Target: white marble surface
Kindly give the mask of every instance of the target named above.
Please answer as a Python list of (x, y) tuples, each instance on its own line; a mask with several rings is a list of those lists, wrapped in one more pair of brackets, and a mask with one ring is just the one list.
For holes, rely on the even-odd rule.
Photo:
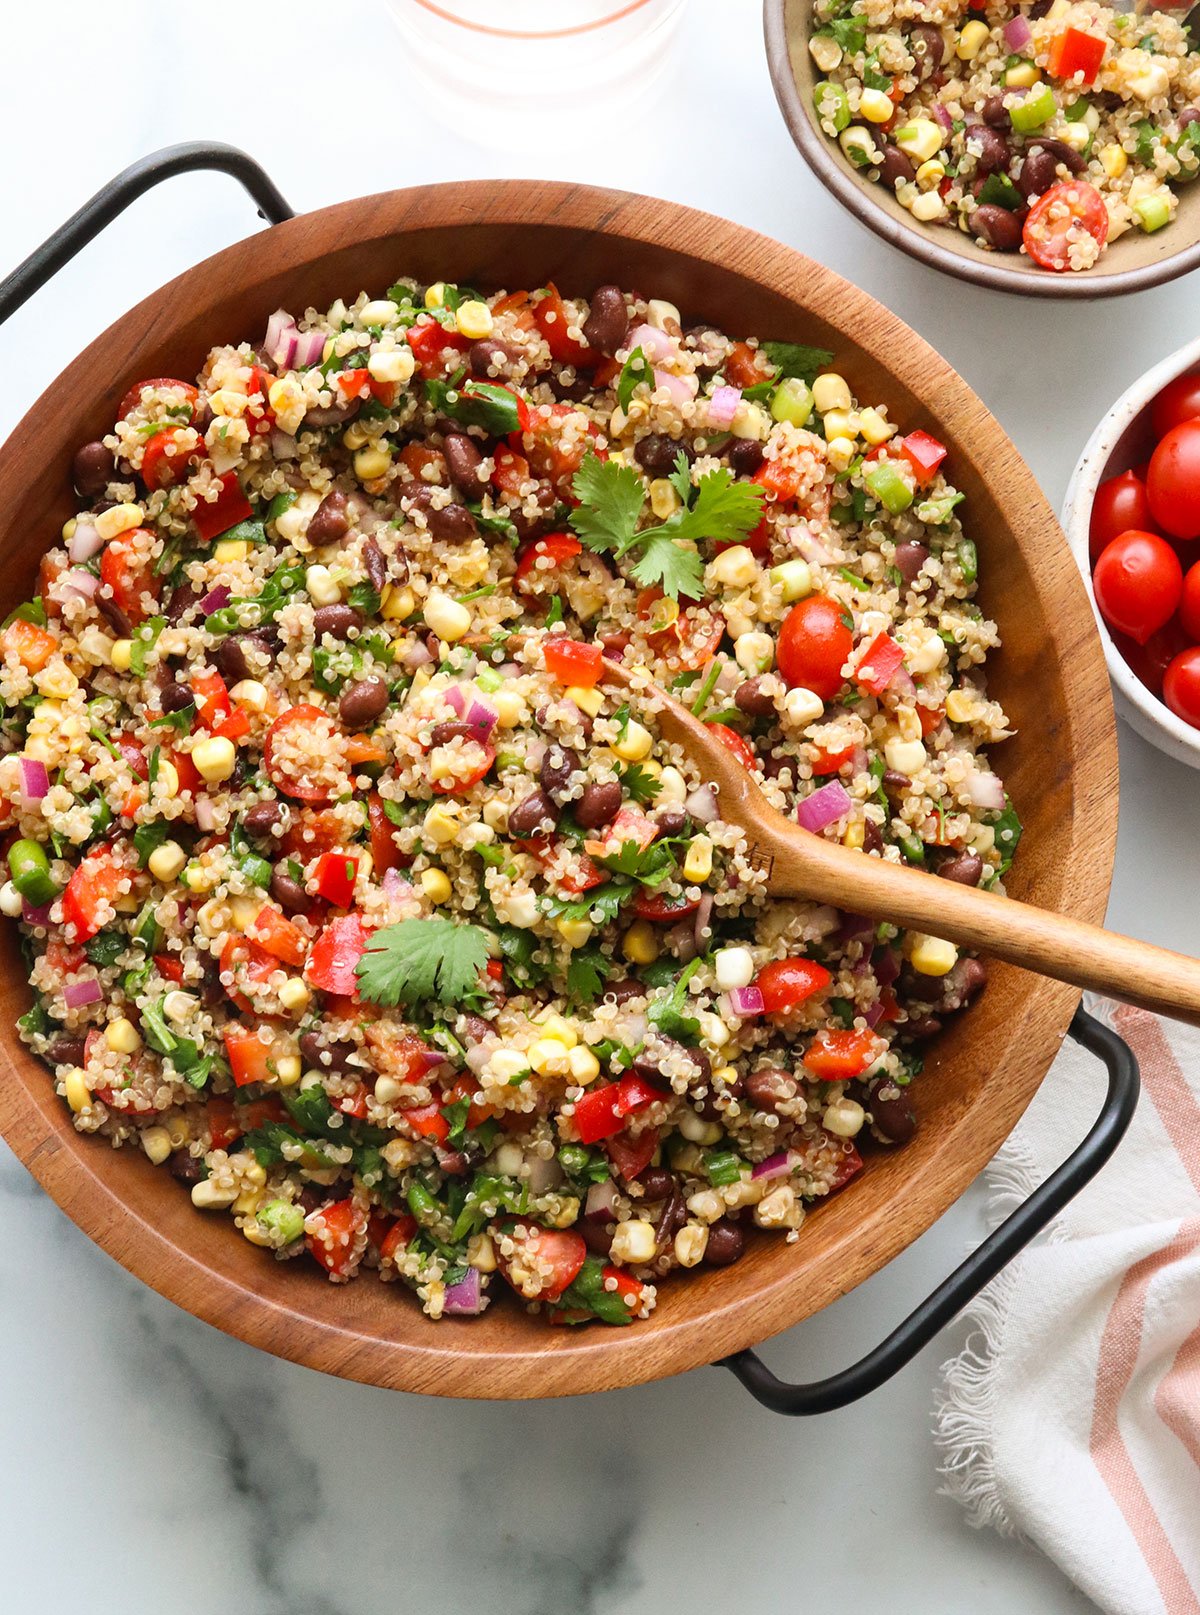
[[(1016, 1545), (969, 1532), (938, 1492), (928, 1418), (936, 1365), (959, 1339), (953, 1327), (890, 1385), (856, 1409), (792, 1424), (757, 1409), (726, 1374), (715, 1371), (604, 1398), (513, 1406), (439, 1403), (345, 1384), (272, 1360), (193, 1321), (131, 1279), (76, 1232), (0, 1144), (0, 1412), (6, 1479), (0, 1522), (0, 1605), (47, 1614), (362, 1615), (365, 1611), (486, 1610), (489, 1615), (648, 1615), (670, 1607), (743, 1611), (842, 1607), (904, 1615), (1081, 1611), (1090, 1607), (1045, 1560)], [(49, 0), (2, 10), (9, 159), (0, 178), (0, 263), (13, 264), (110, 175), (136, 156), (171, 141), (218, 136), (262, 159), (299, 210), (406, 183), (505, 173), (585, 179), (668, 196), (750, 224), (806, 250), (887, 302), (956, 364), (1009, 428), (1054, 502), (1098, 413), (1142, 368), (1194, 334), (1195, 285), (1180, 284), (1115, 303), (1064, 308), (979, 293), (912, 264), (861, 230), (813, 182), (789, 142), (770, 92), (754, 0), (690, 0), (677, 50), (679, 73), (670, 89), (611, 128), (581, 90), (574, 129), (541, 127), (531, 104), (524, 151), (490, 150), (418, 121), (420, 103), (380, 0), (256, 0), (232, 9)], [(4, 434), (82, 343), (150, 289), (255, 225), (245, 197), (223, 176), (190, 176), (143, 200), (1, 332)], [(1198, 779), (1123, 733), (1123, 814), (1111, 919), (1134, 933), (1194, 951), (1200, 943), (1191, 819)], [(977, 1191), (881, 1276), (766, 1351), (775, 1368), (811, 1378), (854, 1359), (954, 1262), (980, 1227)]]

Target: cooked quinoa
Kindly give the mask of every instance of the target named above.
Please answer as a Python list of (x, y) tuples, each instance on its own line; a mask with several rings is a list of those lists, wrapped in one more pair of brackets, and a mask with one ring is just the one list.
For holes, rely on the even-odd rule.
[[(10, 868), (0, 907), (22, 923), (34, 1003), (19, 1025), (82, 1130), (141, 1150), (275, 1259), (312, 1258), (338, 1283), (369, 1267), (413, 1290), (429, 1316), (478, 1314), (498, 1274), (550, 1321), (625, 1323), (648, 1314), (671, 1270), (737, 1261), (751, 1224), (795, 1240), (807, 1212), (916, 1127), (907, 1091), (925, 1041), (984, 985), (984, 966), (942, 942), (808, 902), (771, 900), (716, 792), (657, 729), (660, 687), (712, 724), (780, 810), (864, 853), (995, 888), (1021, 831), (983, 749), (1009, 732), (983, 672), (997, 632), (974, 603), (978, 562), (935, 438), (890, 422), (884, 399), (861, 404), (827, 352), (687, 327), (672, 304), (601, 286), (588, 301), (400, 281), (383, 295), (272, 318), (263, 344), (214, 347), (198, 378), (137, 381), (106, 436), (75, 455), (79, 511), (43, 558), (37, 595), (0, 630), (0, 805)], [(634, 675), (631, 692), (606, 677), (606, 656)]]
[(1023, 252), (1051, 271), (1081, 271), (1095, 266), (1109, 244), (1133, 228), (1150, 234), (1170, 224), (1179, 206), (1178, 188), (1200, 175), (1200, 51), (1190, 26), (1194, 12), (1113, 8), (1093, 0), (1036, 0), (1032, 6), (952, 0), (816, 0), (809, 50), (823, 77), (813, 92), (818, 121), (853, 165), (890, 189), (919, 222), (959, 230), (998, 252)]

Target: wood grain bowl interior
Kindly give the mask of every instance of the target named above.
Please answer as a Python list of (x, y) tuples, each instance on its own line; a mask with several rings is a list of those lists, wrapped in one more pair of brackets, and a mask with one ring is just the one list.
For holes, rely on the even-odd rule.
[(827, 189), (874, 233), (925, 264), (993, 290), (1054, 298), (1097, 298), (1142, 290), (1166, 282), (1200, 264), (1200, 186), (1182, 187), (1178, 214), (1168, 227), (1150, 235), (1134, 229), (1112, 244), (1095, 271), (1073, 274), (1048, 272), (1037, 268), (1025, 254), (1000, 254), (981, 247), (960, 231), (916, 222), (891, 191), (852, 167), (836, 144), (821, 131), (813, 107), (813, 88), (822, 76), (807, 49), (814, 0), (764, 0), (764, 27), (769, 66), (778, 103), (800, 153)]
[[(1107, 676), (1083, 586), (1048, 505), (1001, 428), (959, 377), (892, 314), (830, 272), (780, 244), (708, 215), (623, 193), (516, 180), (413, 189), (362, 199), (298, 218), (229, 248), (175, 280), (108, 329), (45, 392), (0, 452), (0, 617), (29, 593), (38, 559), (72, 509), (68, 470), (74, 446), (109, 429), (120, 395), (139, 376), (196, 373), (213, 342), (260, 338), (268, 314), (384, 288), (400, 273), (511, 288), (555, 282), (584, 295), (606, 280), (651, 291), (731, 332), (816, 343), (832, 349), (859, 396), (888, 405), (892, 419), (942, 436), (981, 553), (984, 608), (1000, 620), (1005, 642), (992, 682), (1021, 733), (995, 753), (1028, 829), (1012, 884), (1016, 893), (1091, 921), (1102, 919), (1111, 873), (1116, 817), (1116, 754)], [(995, 968), (988, 992), (937, 1041), (916, 1091), (922, 1128), (903, 1152), (876, 1152), (856, 1185), (811, 1216), (797, 1245), (757, 1237), (739, 1265), (666, 1283), (652, 1318), (627, 1329), (547, 1329), (503, 1297), (479, 1321), (431, 1323), (407, 1292), (367, 1277), (336, 1288), (306, 1262), (275, 1264), (242, 1238), (228, 1217), (199, 1214), (176, 1184), (139, 1153), (76, 1134), (45, 1070), (20, 1045), (12, 1025), (29, 1001), (13, 926), (0, 932), (0, 1131), (57, 1203), (116, 1260), (179, 1305), (236, 1336), (301, 1364), (383, 1386), (468, 1397), (515, 1398), (580, 1393), (643, 1382), (703, 1364), (759, 1341), (817, 1311), (877, 1270), (929, 1226), (977, 1175), (1024, 1110), (1058, 1048), (1078, 992), (1008, 968)]]

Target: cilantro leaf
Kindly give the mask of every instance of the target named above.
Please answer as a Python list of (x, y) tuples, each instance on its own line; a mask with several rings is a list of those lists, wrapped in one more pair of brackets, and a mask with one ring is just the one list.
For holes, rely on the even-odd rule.
[(667, 479), (680, 498), (682, 505), (689, 506), (694, 493), (691, 475), (691, 467), (682, 449), (676, 457), (673, 469)]
[(681, 597), (699, 600), (704, 596), (703, 565), (697, 551), (691, 546), (677, 544), (672, 537), (662, 536), (663, 530), (659, 529), (648, 540), (642, 554), (631, 569), (631, 576), (644, 587), (660, 587), (665, 595), (676, 600)]
[(639, 763), (635, 763), (618, 772), (624, 792), (640, 805), (651, 805), (662, 789), (661, 782), (657, 779)]
[(608, 1290), (605, 1285), (603, 1260), (595, 1255), (588, 1255), (570, 1286), (563, 1291), (558, 1304), (564, 1308), (585, 1310), (604, 1323), (615, 1326), (628, 1325), (634, 1316), (618, 1292)]
[(376, 931), (356, 968), (362, 998), (389, 1006), (433, 1001), (456, 1006), (478, 990), (479, 976), (489, 957), (489, 938), (482, 928), (440, 918), (408, 919)]
[(567, 972), (567, 994), (574, 1002), (587, 1004), (594, 1003), (601, 995), (613, 967), (612, 960), (597, 947), (593, 946), (576, 950), (572, 953)]
[(139, 867), (144, 869), (147, 865), (151, 854), (171, 838), (173, 833), (172, 824), (168, 821), (158, 821), (140, 825), (135, 829), (132, 840), (138, 856)]
[(637, 385), (644, 382), (652, 385), (653, 373), (642, 348), (638, 346), (631, 353), (620, 374), (617, 385), (617, 395), (619, 406), (627, 412)]
[(674, 872), (676, 865), (675, 855), (667, 841), (656, 841), (644, 849), (634, 840), (623, 842), (617, 853), (602, 858), (598, 861), (612, 873), (630, 877), (652, 887), (663, 884)]
[(761, 350), (777, 368), (776, 382), (795, 376), (811, 385), (818, 371), (832, 362), (835, 356), (832, 351), (805, 345), (771, 341), (765, 341), (760, 344)]
[(594, 455), (588, 455), (573, 478), (572, 491), (581, 504), (570, 516), (571, 525), (585, 545), (600, 554), (612, 550), (620, 556), (635, 540), (635, 533), (645, 502), (645, 493), (641, 477), (631, 467), (600, 460)]
[(698, 959), (687, 966), (676, 981), (669, 995), (664, 998), (658, 998), (652, 1003), (648, 1012), (648, 1019), (664, 1036), (687, 1042), (695, 1042), (699, 1036), (700, 1024), (696, 1017), (686, 1013), (684, 1006), (689, 1002), (688, 984), (702, 962)]
[(547, 971), (535, 958), (539, 943), (538, 937), (531, 931), (511, 925), (497, 923), (493, 928), (508, 977), (517, 988), (531, 989), (539, 985), (546, 979)]
[(130, 652), (130, 670), (139, 677), (144, 677), (146, 672), (146, 659), (166, 624), (166, 617), (156, 616), (147, 620), (135, 631)]
[(706, 539), (727, 542), (752, 531), (758, 524), (762, 516), (763, 489), (755, 483), (734, 480), (729, 468), (721, 467), (704, 475), (696, 485), (694, 503), (674, 515), (663, 527), (674, 536), (697, 540)]
[(566, 899), (551, 894), (542, 898), (543, 912), (556, 919), (589, 920), (595, 910), (600, 912), (602, 925), (615, 920), (625, 902), (633, 897), (635, 888), (625, 882), (613, 881), (592, 888), (576, 899)]

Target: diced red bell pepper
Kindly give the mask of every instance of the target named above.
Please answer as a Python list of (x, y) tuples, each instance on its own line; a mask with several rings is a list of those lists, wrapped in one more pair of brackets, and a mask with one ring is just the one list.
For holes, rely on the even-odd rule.
[(358, 858), (342, 852), (326, 852), (318, 861), (313, 876), (319, 896), (338, 907), (347, 908), (352, 904), (358, 867)]
[(593, 687), (602, 676), (604, 656), (601, 647), (576, 641), (564, 636), (553, 636), (544, 642), (544, 653), (547, 670), (564, 686)]
[(1049, 53), (1048, 70), (1051, 76), (1060, 79), (1067, 79), (1081, 73), (1084, 84), (1094, 83), (1105, 56), (1107, 47), (1107, 40), (1069, 26), (1052, 40)]
[(214, 731), (231, 716), (232, 704), (225, 681), (219, 672), (212, 669), (192, 675), (190, 686), (196, 701), (198, 719), (209, 731)]
[(854, 677), (859, 688), (872, 695), (879, 696), (887, 689), (904, 663), (905, 653), (903, 647), (886, 632), (880, 632), (871, 642), (857, 668)]
[(493, 454), (493, 471), (491, 479), (493, 485), (502, 492), (517, 496), (530, 478), (529, 461), (521, 454), (506, 445), (498, 445)]
[(575, 1104), (574, 1119), (582, 1142), (592, 1144), (621, 1132), (625, 1118), (642, 1110), (655, 1101), (664, 1097), (664, 1093), (634, 1072), (629, 1072), (616, 1081), (587, 1091)]
[(76, 942), (87, 942), (108, 922), (107, 905), (112, 904), (120, 894), (121, 885), (129, 873), (115, 861), (107, 851), (99, 849), (88, 854), (72, 873), (62, 899), (64, 923), (74, 926)]
[(561, 363), (591, 368), (603, 355), (569, 335), (568, 326), (569, 322), (563, 301), (556, 287), (551, 282), (542, 297), (534, 304), (533, 313), (538, 328), (546, 342), (554, 359)]
[(757, 758), (754, 749), (747, 739), (724, 723), (716, 722), (708, 722), (706, 726), (710, 732), (748, 772), (757, 766)]
[(383, 801), (378, 795), (373, 793), (367, 802), (370, 846), (374, 873), (380, 877), (392, 869), (405, 867), (408, 861), (396, 846), (393, 835), (394, 827), (388, 818)]
[(248, 937), (235, 934), (228, 938), (222, 949), (219, 965), (220, 974), (232, 977), (232, 983), (225, 988), (231, 1001), (244, 1012), (249, 1013), (253, 1007), (240, 989), (262, 985), (280, 968), (280, 961)]
[[(468, 1073), (464, 1073), (457, 1077), (445, 1096), (445, 1105), (453, 1105), (464, 1099), (469, 1100), (466, 1124), (468, 1129), (475, 1129), (494, 1114), (491, 1107), (480, 1102), (482, 1093), (473, 1076)], [(501, 961), (489, 961), (489, 965), (498, 964)]]
[(586, 852), (577, 854), (566, 868), (556, 870), (553, 876), (553, 882), (558, 893), (563, 896), (579, 896), (588, 890), (603, 883), (606, 877)]
[(918, 703), (916, 707), (917, 716), (921, 726), (923, 739), (939, 727), (944, 720), (945, 716), (944, 708), (938, 707), (928, 707), (922, 704)]
[(231, 1100), (221, 1097), (209, 1099), (206, 1108), (206, 1117), (211, 1139), (211, 1149), (226, 1149), (242, 1135), (245, 1129)]
[(365, 368), (350, 370), (339, 373), (335, 378), (338, 389), (346, 399), (362, 399), (371, 395), (371, 377), (369, 371)]
[(633, 842), (640, 851), (649, 846), (658, 837), (659, 827), (656, 821), (631, 804), (623, 805), (610, 822), (598, 835), (596, 839), (585, 842), (585, 849), (587, 853), (602, 857), (615, 856), (625, 844)]
[(870, 1067), (886, 1047), (885, 1041), (869, 1030), (826, 1028), (818, 1032), (802, 1059), (805, 1068), (824, 1081), (849, 1081), (859, 1076)]
[(606, 1290), (613, 1292), (625, 1302), (631, 1318), (637, 1313), (641, 1305), (645, 1283), (626, 1271), (614, 1265), (606, 1265), (602, 1272), (602, 1279)]
[(153, 962), (159, 974), (164, 980), (168, 980), (175, 984), (180, 984), (183, 980), (183, 966), (181, 960), (170, 954), (161, 953), (153, 955)]
[(402, 1110), (400, 1116), (419, 1136), (430, 1139), (436, 1143), (444, 1142), (448, 1138), (451, 1126), (435, 1102), (426, 1105)]
[(418, 367), (425, 377), (441, 373), (445, 368), (443, 354), (448, 350), (457, 353), (465, 352), (471, 345), (470, 340), (440, 324), (435, 318), (420, 320), (408, 330), (408, 342)]
[(800, 475), (796, 469), (779, 460), (765, 460), (751, 480), (780, 502), (787, 502), (796, 499), (800, 486)]
[(635, 1180), (649, 1164), (659, 1143), (658, 1129), (649, 1128), (637, 1135), (632, 1135), (626, 1130), (606, 1140), (603, 1146), (611, 1162), (621, 1177), (627, 1182)]
[(641, 890), (633, 900), (631, 907), (636, 917), (656, 923), (672, 923), (689, 915), (699, 909), (699, 899), (690, 899), (683, 895), (672, 897), (660, 893)]
[(322, 1207), (306, 1220), (305, 1243), (310, 1253), (326, 1271), (333, 1282), (344, 1282), (351, 1278), (359, 1265), (365, 1247), (366, 1215), (353, 1199), (348, 1198)]
[(313, 944), (305, 969), (306, 979), (319, 990), (345, 997), (357, 999), (358, 978), (354, 970), (366, 950), (369, 935), (359, 914), (353, 913), (332, 919)]
[(231, 1024), (224, 1027), (223, 1036), (234, 1081), (239, 1087), (269, 1081), (271, 1077), (270, 1063), (272, 1059), (272, 1046), (262, 1041), (256, 1030)]
[(899, 442), (900, 451), (908, 462), (918, 483), (923, 486), (932, 482), (948, 452), (945, 446), (922, 429), (910, 433)]
[(725, 379), (729, 385), (743, 389), (759, 384), (770, 379), (773, 371), (761, 350), (753, 349), (747, 342), (734, 342), (727, 355), (724, 366)]
[(195, 435), (187, 434), (179, 427), (169, 427), (155, 434), (145, 445), (140, 472), (143, 483), (150, 490), (161, 490), (174, 486), (187, 478), (189, 460), (197, 454)]
[(816, 993), (829, 986), (832, 980), (830, 971), (815, 961), (800, 957), (771, 961), (762, 967), (754, 981), (762, 994), (765, 1013), (777, 1014), (790, 1012)]
[(161, 585), (151, 569), (141, 561), (137, 553), (137, 541), (145, 530), (139, 528), (127, 532), (108, 543), (101, 555), (99, 564), (101, 581), (108, 587), (114, 604), (124, 611), (134, 626), (140, 624), (146, 615), (141, 598), (147, 594), (157, 598)]
[(58, 648), (58, 641), (54, 634), (37, 625), (18, 618), (0, 632), (0, 658), (6, 659), (13, 655), (30, 673), (41, 671)]
[(280, 843), (281, 851), (305, 863), (320, 854), (345, 845), (347, 831), (340, 814), (335, 809), (317, 809), (293, 812), (289, 826)]
[(241, 488), (236, 472), (230, 471), (220, 478), (220, 492), (214, 501), (200, 499), (192, 514), (193, 523), (202, 542), (210, 542), (241, 522), (253, 517), (253, 508)]
[[(579, 540), (567, 534), (555, 533), (534, 540), (525, 546), (518, 555), (514, 583), (520, 592), (529, 592), (533, 585), (549, 578), (551, 572), (564, 566), (582, 553), (582, 546)], [(538, 561), (547, 559), (551, 564), (549, 569), (537, 566)]]
[(835, 752), (824, 748), (818, 748), (814, 754), (811, 765), (814, 775), (821, 776), (837, 773), (852, 760), (856, 746), (853, 743)]
[(368, 1112), (369, 1095), (366, 1086), (360, 1082), (351, 1091), (337, 1095), (330, 1100), (334, 1108), (343, 1114), (359, 1120), (365, 1119)]
[[(416, 1234), (418, 1227), (416, 1220), (410, 1214), (402, 1214), (384, 1230), (379, 1230), (379, 1236), (375, 1240), (382, 1262), (394, 1262), (396, 1257), (403, 1252)], [(372, 1225), (385, 1219), (373, 1217), (371, 1221)]]
[(304, 933), (278, 910), (264, 903), (250, 928), (251, 933), (258, 944), (275, 958), (293, 967), (302, 967), (308, 951), (308, 941)]

